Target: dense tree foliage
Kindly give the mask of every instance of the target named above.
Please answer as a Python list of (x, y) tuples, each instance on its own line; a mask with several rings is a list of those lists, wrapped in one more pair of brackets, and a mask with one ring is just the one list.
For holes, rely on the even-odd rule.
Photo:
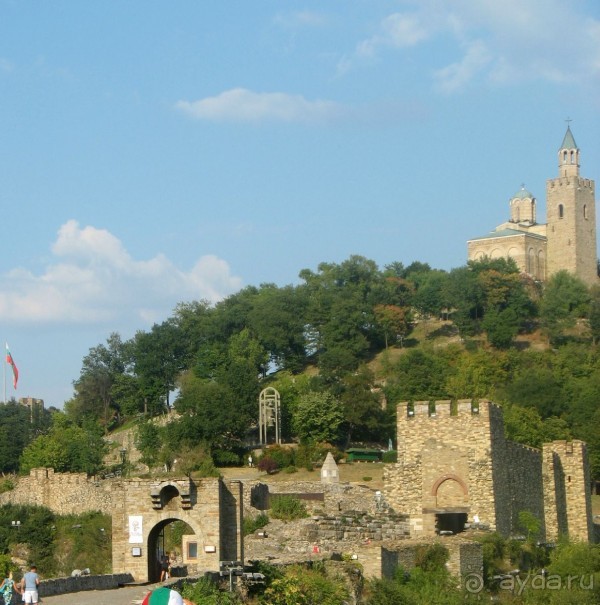
[(102, 466), (107, 447), (102, 437), (102, 430), (99, 425), (89, 421), (82, 426), (75, 425), (68, 417), (61, 413), (55, 413), (52, 418), (52, 425), (49, 431), (33, 440), (23, 451), (20, 461), (20, 469), (22, 473), (28, 473), (30, 469), (40, 467), (52, 468), (58, 472), (85, 472), (89, 474), (95, 474)]
[(29, 408), (13, 400), (6, 403), (0, 404), (0, 472), (5, 473), (17, 472), (19, 468), (19, 460), (25, 448), (38, 436), (44, 433), (51, 424), (51, 412), (36, 406)]
[[(0, 428), (13, 438), (0, 440), (0, 466), (5, 472), (51, 464), (58, 470), (98, 470), (100, 461), (89, 454), (89, 444), (98, 442), (91, 425), (108, 431), (127, 420), (176, 413), (164, 428), (140, 421), (137, 441), (147, 465), (171, 467), (176, 459), (186, 460), (186, 467), (205, 466), (206, 455), (220, 461), (239, 461), (245, 443), (257, 438), (258, 398), (262, 389), (272, 385), (282, 394), (281, 426), (284, 439), (306, 442), (329, 441), (342, 448), (354, 443), (386, 444), (393, 437), (395, 404), (405, 400), (488, 398), (506, 406), (507, 434), (515, 440), (537, 446), (546, 439), (569, 437), (584, 439), (589, 443), (594, 475), (600, 478), (600, 437), (597, 433), (600, 366), (596, 344), (600, 331), (600, 289), (589, 290), (569, 273), (557, 273), (543, 286), (517, 270), (514, 262), (504, 259), (485, 259), (445, 272), (419, 262), (389, 264), (382, 270), (371, 260), (355, 255), (340, 263), (320, 263), (316, 270), (302, 269), (298, 285), (251, 285), (213, 305), (203, 301), (181, 302), (170, 317), (124, 342), (116, 332), (85, 355), (72, 399), (65, 404), (65, 415), (52, 426), (27, 419), (22, 405), (0, 405)], [(554, 348), (539, 338), (528, 347), (531, 333), (543, 331)], [(75, 456), (65, 435), (81, 448)]]

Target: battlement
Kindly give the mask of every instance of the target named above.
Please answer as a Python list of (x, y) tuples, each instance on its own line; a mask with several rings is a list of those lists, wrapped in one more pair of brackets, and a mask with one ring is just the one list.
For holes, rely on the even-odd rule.
[(409, 421), (422, 418), (427, 417), (433, 420), (450, 418), (459, 419), (469, 416), (487, 416), (501, 410), (500, 406), (487, 400), (474, 401), (469, 399), (461, 399), (456, 401), (448, 400), (402, 402), (398, 404), (398, 421), (405, 420)]
[(552, 442), (543, 444), (543, 448), (545, 452), (551, 452), (557, 454), (562, 458), (572, 456), (581, 457), (586, 454), (586, 443), (580, 440), (557, 440)]
[(582, 189), (590, 189), (593, 193), (594, 187), (594, 180), (580, 177), (576, 176), (564, 176), (562, 177), (558, 177), (547, 180), (547, 184), (549, 188), (555, 188), (572, 185)]

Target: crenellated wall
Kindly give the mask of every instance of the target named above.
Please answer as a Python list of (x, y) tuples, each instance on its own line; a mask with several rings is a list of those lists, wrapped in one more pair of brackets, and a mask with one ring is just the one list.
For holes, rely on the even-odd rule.
[(197, 554), (193, 562), (194, 571), (219, 570), (219, 560), (232, 560), (243, 559), (243, 487), (240, 482), (209, 478), (193, 480), (189, 478), (174, 478), (164, 481), (137, 478), (103, 481), (89, 480), (85, 474), (62, 474), (44, 468), (32, 470), (29, 476), (17, 480), (15, 489), (0, 495), (0, 504), (19, 504), (44, 506), (59, 514), (77, 514), (89, 511), (100, 511), (112, 515), (112, 564), (114, 572), (131, 574), (136, 581), (157, 580), (158, 574), (156, 554), (160, 544), (160, 533), (171, 521), (180, 520), (188, 524), (193, 531), (197, 542)]
[(56, 473), (50, 468), (37, 468), (31, 470), (29, 476), (21, 477), (16, 481), (14, 489), (0, 495), (0, 504), (13, 504), (45, 506), (60, 515), (77, 514), (87, 511), (99, 511), (111, 515), (113, 508), (113, 494), (121, 488), (121, 482), (112, 480), (98, 481), (88, 478), (85, 473)]
[(543, 445), (544, 473), (544, 503), (546, 511), (547, 535), (549, 540), (555, 540), (562, 535), (586, 541), (595, 541), (591, 506), (590, 473), (586, 444), (578, 440), (573, 441), (556, 441)]
[(543, 447), (545, 452), (505, 440), (502, 408), (489, 401), (460, 400), (456, 402), (446, 401), (422, 401), (398, 404), (397, 421), (398, 463), (384, 468), (385, 499), (395, 511), (409, 515), (412, 536), (431, 535), (439, 528), (440, 520), (451, 515), (465, 515), (469, 522), (477, 522), (504, 535), (523, 532), (518, 526), (518, 516), (521, 511), (530, 511), (541, 523), (541, 534), (551, 540), (564, 533), (579, 539), (590, 540), (592, 535), (591, 501), (586, 451), (583, 442), (554, 442)]

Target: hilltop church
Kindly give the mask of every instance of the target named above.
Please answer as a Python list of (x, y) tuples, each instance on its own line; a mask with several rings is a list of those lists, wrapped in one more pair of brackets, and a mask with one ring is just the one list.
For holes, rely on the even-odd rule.
[(468, 260), (479, 260), (484, 257), (493, 258), (508, 257), (514, 259), (519, 269), (539, 281), (544, 281), (560, 270), (566, 270), (578, 277), (589, 286), (598, 283), (594, 181), (580, 176), (580, 151), (568, 126), (558, 154), (559, 177), (547, 180), (546, 196), (547, 224), (539, 224), (536, 220), (536, 197), (523, 187), (509, 201), (510, 219), (488, 234), (468, 241)]

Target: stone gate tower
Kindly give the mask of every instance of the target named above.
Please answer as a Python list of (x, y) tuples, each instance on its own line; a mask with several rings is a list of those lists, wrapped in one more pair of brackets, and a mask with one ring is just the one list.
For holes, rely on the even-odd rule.
[(558, 155), (559, 165), (559, 177), (547, 180), (547, 258), (548, 274), (552, 275), (563, 268), (576, 275), (588, 285), (592, 285), (597, 282), (596, 231), (596, 220), (594, 190), (594, 181), (580, 177), (580, 151), (568, 126)]

